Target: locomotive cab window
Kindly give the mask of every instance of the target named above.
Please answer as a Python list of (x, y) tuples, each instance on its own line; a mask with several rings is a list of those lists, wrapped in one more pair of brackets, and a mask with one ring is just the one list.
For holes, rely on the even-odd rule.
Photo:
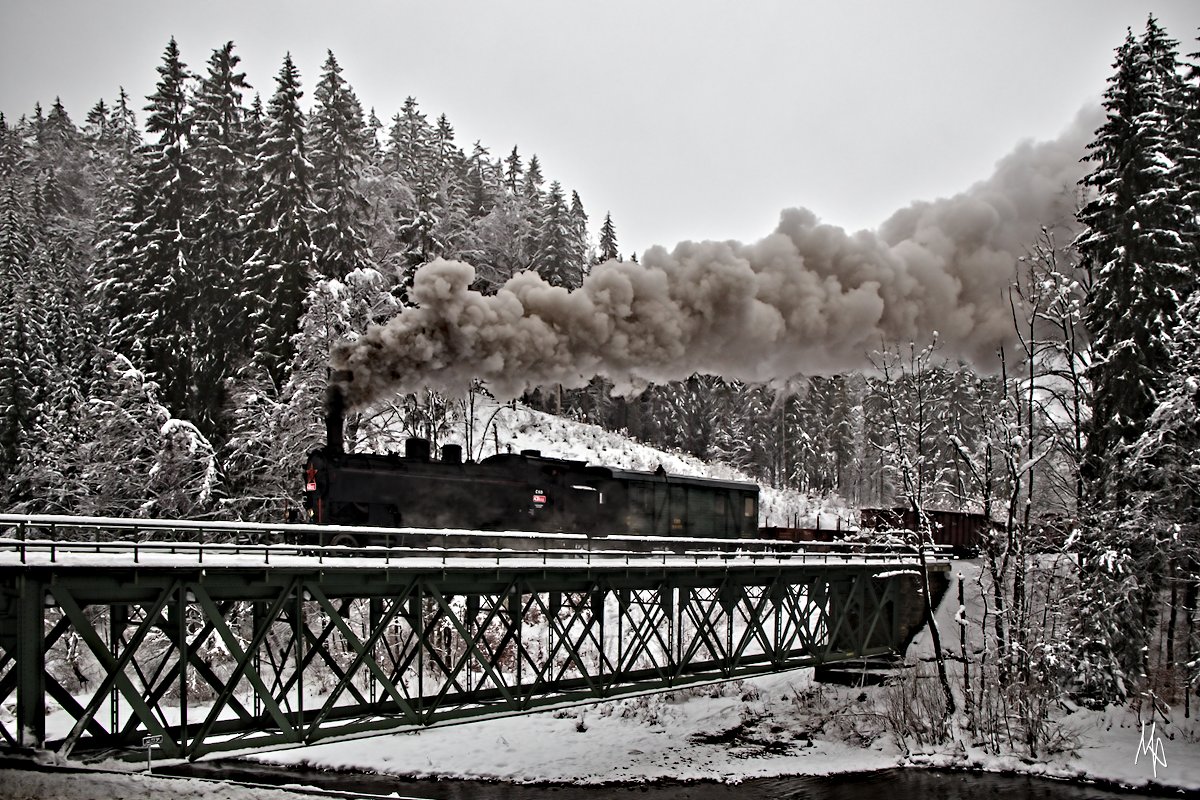
[(745, 517), (752, 517), (756, 515), (756, 505), (754, 497), (746, 497), (744, 501), (744, 511), (743, 513)]
[(598, 505), (602, 505), (605, 501), (604, 497), (604, 493), (595, 487), (584, 485), (572, 485), (571, 489), (582, 492), (594, 493), (595, 500)]

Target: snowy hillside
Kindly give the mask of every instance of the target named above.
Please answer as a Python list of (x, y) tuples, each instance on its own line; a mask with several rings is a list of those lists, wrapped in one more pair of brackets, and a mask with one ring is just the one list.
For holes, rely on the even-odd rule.
[[(594, 425), (540, 412), (519, 404), (512, 406), (491, 403), (476, 406), (470, 456), (478, 459), (500, 452), (518, 452), (528, 449), (540, 451), (543, 456), (582, 461), (595, 465), (637, 470), (653, 471), (660, 465), (670, 474), (754, 482), (754, 478), (726, 464), (705, 462), (688, 454), (664, 451)], [(854, 515), (838, 498), (812, 498), (795, 491), (761, 486), (759, 526), (814, 527), (846, 527)], [(452, 428), (440, 444), (462, 444), (466, 455), (466, 425), (461, 423)]]

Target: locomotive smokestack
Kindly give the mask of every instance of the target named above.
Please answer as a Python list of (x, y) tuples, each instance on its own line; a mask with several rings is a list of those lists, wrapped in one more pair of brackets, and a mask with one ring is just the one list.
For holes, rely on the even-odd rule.
[(340, 371), (333, 374), (328, 385), (326, 395), (326, 428), (327, 432), (326, 453), (330, 455), (342, 455), (344, 451), (344, 422), (346, 399), (342, 384), (352, 380), (352, 374)]

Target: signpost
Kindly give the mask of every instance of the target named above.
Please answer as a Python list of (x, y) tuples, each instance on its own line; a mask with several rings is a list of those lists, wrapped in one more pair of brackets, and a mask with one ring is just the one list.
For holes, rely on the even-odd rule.
[(148, 735), (143, 738), (142, 744), (147, 750), (147, 772), (152, 774), (152, 762), (151, 757), (152, 749), (161, 745), (163, 739), (162, 735)]

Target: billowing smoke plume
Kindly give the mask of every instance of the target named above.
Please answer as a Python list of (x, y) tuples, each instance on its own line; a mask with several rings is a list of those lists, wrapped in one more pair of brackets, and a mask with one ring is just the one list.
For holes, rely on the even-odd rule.
[(334, 366), (353, 375), (342, 387), (351, 405), (359, 406), (383, 395), (428, 387), (457, 392), (479, 377), (499, 396), (516, 396), (529, 387), (558, 383), (577, 388), (597, 374), (609, 377), (620, 391), (703, 372), (753, 382), (855, 370), (885, 342), (925, 341), (937, 330), (945, 356), (992, 365), (998, 346), (1013, 335), (1008, 296), (1017, 260), (1035, 240), (1041, 227), (1071, 223), (1076, 202), (1076, 184), (1086, 169), (1079, 161), (1100, 120), (1098, 110), (1088, 110), (1055, 142), (1024, 143), (998, 163), (994, 175), (952, 198), (914, 204), (894, 214), (877, 230), (849, 234), (801, 208), (783, 211), (777, 230), (757, 243), (703, 242), (647, 250), (641, 264), (610, 262), (595, 267), (577, 291), (554, 287), (532, 272), (516, 275), (491, 297), (471, 290), (475, 270), (466, 263), (438, 260), (417, 271), (411, 294), (417, 305), (334, 352)]

